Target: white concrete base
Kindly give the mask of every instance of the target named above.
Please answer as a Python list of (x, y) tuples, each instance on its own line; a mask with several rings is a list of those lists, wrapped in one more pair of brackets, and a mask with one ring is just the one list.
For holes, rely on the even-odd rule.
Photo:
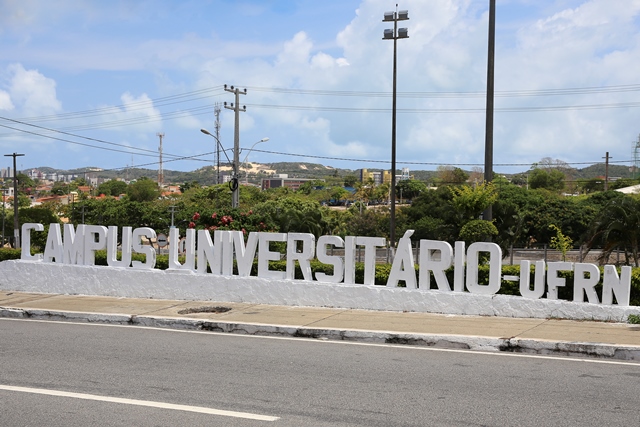
[(349, 285), (295, 280), (270, 280), (253, 277), (221, 276), (209, 274), (201, 275), (188, 271), (141, 270), (98, 266), (81, 266), (17, 260), (0, 262), (0, 290), (140, 298), (195, 300), (227, 302), (245, 302), (261, 304), (397, 311), (531, 318), (554, 318), (626, 322), (628, 314), (640, 314), (640, 307), (624, 307), (541, 299), (533, 300), (518, 296), (496, 295), (492, 296), (430, 290), (412, 290), (404, 288), (389, 288), (382, 286)]

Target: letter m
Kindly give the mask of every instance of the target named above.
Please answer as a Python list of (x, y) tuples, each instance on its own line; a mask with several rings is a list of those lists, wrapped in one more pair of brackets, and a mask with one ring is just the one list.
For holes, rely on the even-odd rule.
[(78, 225), (77, 230), (75, 232), (72, 224), (64, 224), (63, 251), (63, 262), (66, 264), (71, 264), (84, 265), (84, 243), (85, 225)]

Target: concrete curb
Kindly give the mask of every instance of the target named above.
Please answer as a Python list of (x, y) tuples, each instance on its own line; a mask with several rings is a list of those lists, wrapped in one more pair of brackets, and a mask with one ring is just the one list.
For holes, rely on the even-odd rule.
[(527, 354), (573, 356), (633, 361), (640, 360), (640, 346), (627, 346), (597, 343), (553, 341), (513, 338), (495, 338), (475, 336), (431, 334), (413, 334), (388, 331), (377, 331), (333, 329), (216, 321), (188, 318), (161, 317), (120, 314), (90, 313), (81, 312), (10, 308), (0, 307), (0, 317), (7, 318), (61, 321), (73, 323), (86, 323), (126, 325), (168, 329), (204, 331), (246, 335), (293, 337), (330, 340), (432, 347), (437, 348), (520, 353)]

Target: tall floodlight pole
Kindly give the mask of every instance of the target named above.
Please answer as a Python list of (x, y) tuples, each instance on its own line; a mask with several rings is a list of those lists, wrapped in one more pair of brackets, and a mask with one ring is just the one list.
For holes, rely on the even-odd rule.
[(233, 86), (232, 85), (229, 89), (225, 83), (224, 87), (225, 91), (234, 93), (235, 97), (235, 102), (228, 106), (226, 102), (224, 103), (224, 107), (232, 110), (235, 112), (234, 133), (234, 150), (233, 173), (231, 188), (232, 190), (232, 208), (239, 208), (239, 183), (238, 179), (239, 169), (239, 112), (246, 112), (246, 106), (239, 107), (239, 95), (242, 94), (246, 95), (247, 92), (246, 87), (242, 92)]
[(408, 20), (408, 10), (398, 11), (398, 6), (396, 3), (396, 11), (389, 12), (385, 12), (383, 22), (394, 22), (394, 29), (385, 29), (383, 35), (383, 40), (393, 40), (393, 78), (392, 113), (391, 170), (391, 200), (390, 223), (390, 243), (393, 248), (396, 243), (395, 234), (395, 220), (396, 196), (395, 192), (396, 178), (396, 102), (397, 94), (396, 90), (397, 72), (397, 39), (404, 38), (408, 38), (408, 28), (397, 28), (398, 21)]
[[(495, 49), (495, 0), (490, 0), (488, 40), (488, 55), (487, 78), (486, 109), (485, 151), (484, 180), (487, 183), (493, 181), (493, 136), (494, 102), (494, 71)], [(490, 221), (492, 220), (492, 207), (490, 204), (483, 214), (483, 219)]]
[(4, 155), (7, 157), (13, 157), (13, 179), (14, 195), (13, 199), (14, 211), (14, 248), (20, 248), (20, 233), (18, 213), (18, 197), (17, 174), (17, 165), (16, 158), (20, 156), (24, 156), (24, 154), (19, 154), (15, 153)]
[(2, 242), (0, 247), (4, 247), (5, 241), (5, 198), (7, 189), (5, 188), (4, 187), (4, 182), (3, 180), (2, 195), (2, 205), (3, 203), (2, 210), (3, 217), (2, 222)]

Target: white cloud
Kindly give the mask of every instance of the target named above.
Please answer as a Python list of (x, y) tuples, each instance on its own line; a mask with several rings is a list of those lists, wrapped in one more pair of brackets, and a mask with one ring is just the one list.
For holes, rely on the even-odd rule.
[(0, 90), (0, 110), (9, 111), (14, 109), (15, 107), (12, 102), (11, 99), (10, 94), (7, 92)]
[(327, 151), (331, 156), (340, 157), (366, 158), (371, 155), (370, 148), (369, 150), (368, 145), (360, 141), (349, 141), (344, 144), (338, 144), (331, 142), (326, 145)]
[(278, 65), (306, 64), (309, 58), (312, 46), (312, 43), (304, 32), (297, 32), (292, 39), (284, 43), (283, 51), (278, 55), (278, 59), (277, 61)]
[(9, 99), (4, 101), (4, 105), (8, 101), (10, 105), (15, 105), (20, 114), (27, 116), (34, 116), (59, 112), (62, 108), (61, 104), (56, 95), (56, 82), (52, 79), (46, 77), (36, 70), (27, 70), (20, 64), (11, 64), (6, 69), (6, 83), (8, 90)]

